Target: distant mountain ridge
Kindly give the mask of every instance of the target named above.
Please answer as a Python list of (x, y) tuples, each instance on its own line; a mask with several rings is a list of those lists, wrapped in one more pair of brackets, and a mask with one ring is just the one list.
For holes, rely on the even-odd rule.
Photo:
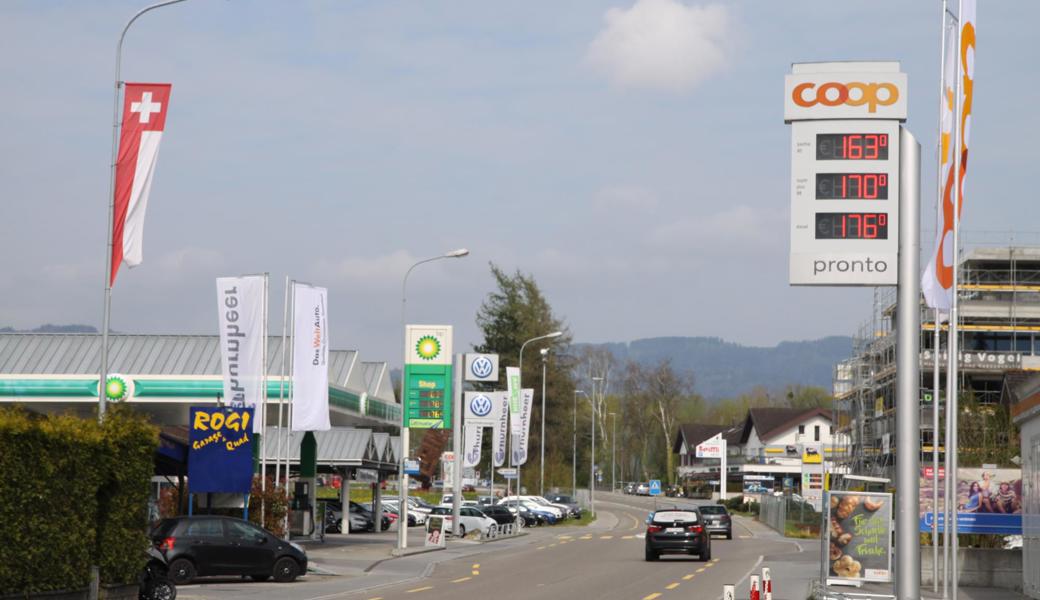
[(676, 370), (694, 374), (696, 392), (709, 399), (733, 397), (746, 392), (759, 385), (771, 390), (780, 390), (789, 384), (813, 385), (831, 390), (834, 365), (852, 355), (852, 338), (847, 336), (832, 336), (816, 340), (790, 342), (786, 341), (772, 347), (759, 347), (745, 346), (715, 337), (661, 337), (641, 339), (626, 343), (581, 344), (608, 350), (621, 362), (630, 360), (649, 365), (668, 358)]

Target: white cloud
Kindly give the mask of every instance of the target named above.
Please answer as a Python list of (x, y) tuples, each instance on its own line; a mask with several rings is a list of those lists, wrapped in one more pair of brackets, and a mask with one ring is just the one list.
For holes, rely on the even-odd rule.
[(788, 230), (785, 210), (771, 210), (739, 205), (713, 214), (695, 217), (677, 218), (653, 230), (649, 239), (653, 245), (663, 249), (683, 251), (693, 250), (709, 254), (715, 252), (728, 255), (759, 253), (770, 247), (779, 248), (786, 243)]
[(688, 90), (726, 66), (729, 41), (733, 33), (732, 20), (726, 7), (720, 5), (690, 6), (678, 0), (637, 0), (630, 9), (611, 8), (604, 15), (605, 27), (590, 44), (586, 57), (590, 64), (605, 74), (617, 86), (682, 91)]
[(597, 191), (593, 198), (593, 204), (598, 210), (612, 211), (650, 211), (656, 208), (658, 204), (657, 198), (653, 192), (645, 188), (634, 186), (608, 186)]

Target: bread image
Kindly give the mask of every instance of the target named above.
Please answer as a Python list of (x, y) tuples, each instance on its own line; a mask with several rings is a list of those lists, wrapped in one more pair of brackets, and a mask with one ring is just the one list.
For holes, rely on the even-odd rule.
[(843, 552), (841, 548), (832, 542), (829, 547), (830, 548), (829, 553), (831, 561), (841, 558)]
[(832, 511), (836, 509), (838, 507), (839, 503), (839, 498), (835, 496), (831, 495), (833, 496), (830, 496), (830, 507)]
[(846, 496), (841, 499), (836, 510), (837, 517), (840, 519), (847, 519), (861, 502), (861, 497), (854, 495), (850, 496)]
[(844, 532), (842, 527), (838, 520), (832, 517), (830, 521), (830, 538), (833, 540), (837, 540)]
[(864, 508), (868, 511), (873, 512), (877, 511), (884, 503), (884, 499), (878, 498), (867, 498), (863, 503)]
[(852, 540), (853, 536), (851, 533), (844, 533), (838, 537), (837, 542), (839, 544), (842, 546), (846, 546)]
[(847, 554), (834, 561), (832, 565), (833, 571), (839, 576), (849, 578), (859, 578), (861, 573), (862, 567), (861, 563)]

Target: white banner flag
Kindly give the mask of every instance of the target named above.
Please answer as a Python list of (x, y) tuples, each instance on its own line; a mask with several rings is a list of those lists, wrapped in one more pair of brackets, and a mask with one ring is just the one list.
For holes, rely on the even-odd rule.
[(512, 456), (514, 466), (520, 466), (525, 464), (528, 456), (530, 419), (534, 395), (534, 389), (522, 389), (522, 396), (520, 416), (518, 420), (520, 425), (520, 430), (519, 434), (513, 436), (513, 443)]
[(505, 464), (506, 456), (506, 445), (509, 413), (508, 409), (509, 401), (509, 396), (508, 392), (496, 392), (489, 394), (496, 406), (497, 419), (493, 427), (492, 446), (493, 467), (500, 467)]
[(232, 406), (254, 408), (253, 433), (261, 433), (264, 425), (262, 411), (264, 392), (264, 350), (267, 334), (264, 310), (266, 286), (265, 276), (257, 276), (216, 278), (220, 352), (223, 380), (223, 401)]
[(294, 282), (293, 291), (293, 328), (292, 419), (291, 431), (322, 431), (331, 429), (328, 401), (328, 352), (327, 289)]
[(474, 467), (480, 464), (483, 434), (483, 427), (478, 425), (470, 424), (464, 425), (464, 444), (463, 467)]
[(521, 379), (519, 367), (506, 367), (507, 381), (507, 390), (509, 398), (510, 428), (510, 434), (515, 435), (520, 433), (521, 426), (520, 422), (521, 404)]

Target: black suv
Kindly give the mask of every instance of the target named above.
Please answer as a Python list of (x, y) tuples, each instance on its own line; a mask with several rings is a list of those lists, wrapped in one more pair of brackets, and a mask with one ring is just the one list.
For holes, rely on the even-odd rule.
[(186, 584), (199, 576), (224, 575), (249, 576), (258, 581), (265, 581), (273, 576), (276, 581), (290, 582), (307, 570), (307, 555), (301, 546), (281, 539), (250, 522), (238, 518), (215, 516), (183, 516), (162, 520), (152, 531), (150, 536), (157, 549), (165, 556), (169, 566), (169, 577), (178, 585)]
[(684, 508), (674, 507), (670, 509), (661, 509), (654, 512), (648, 524), (645, 539), (645, 561), (656, 561), (662, 553), (679, 553), (697, 555), (701, 561), (711, 560), (711, 539), (699, 512), (696, 508)]

